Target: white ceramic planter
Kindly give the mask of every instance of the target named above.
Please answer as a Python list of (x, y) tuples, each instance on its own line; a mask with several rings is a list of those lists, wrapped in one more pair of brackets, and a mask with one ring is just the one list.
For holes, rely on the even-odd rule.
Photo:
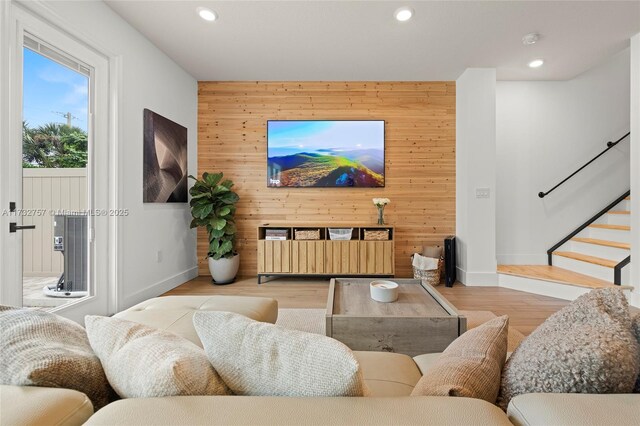
[(218, 260), (215, 260), (209, 256), (208, 261), (209, 269), (213, 279), (214, 284), (228, 284), (233, 283), (238, 272), (240, 258), (238, 253), (233, 258), (222, 258)]

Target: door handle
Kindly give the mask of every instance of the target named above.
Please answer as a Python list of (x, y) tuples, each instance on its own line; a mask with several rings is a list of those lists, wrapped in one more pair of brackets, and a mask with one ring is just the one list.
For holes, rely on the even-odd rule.
[(19, 230), (34, 229), (37, 227), (34, 225), (30, 225), (20, 226), (15, 222), (10, 222), (9, 225), (9, 231), (10, 233), (14, 233)]

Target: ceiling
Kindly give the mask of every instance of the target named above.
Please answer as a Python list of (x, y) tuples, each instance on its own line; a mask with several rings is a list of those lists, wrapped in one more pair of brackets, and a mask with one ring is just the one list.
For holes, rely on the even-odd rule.
[[(631, 36), (640, 31), (640, 1), (493, 1), (232, 1), (164, 1), (106, 0), (108, 5), (198, 80), (351, 80), (394, 81), (455, 80), (467, 67), (496, 67), (499, 80), (564, 80), (572, 78), (627, 47)], [(409, 22), (397, 22), (392, 13), (401, 6), (411, 6), (416, 13)], [(195, 13), (198, 6), (208, 7), (218, 12), (219, 18), (216, 22), (205, 22)], [(524, 46), (521, 41), (524, 34), (537, 31), (543, 37), (536, 45)], [(544, 67), (529, 69), (526, 64), (534, 58), (544, 58)]]

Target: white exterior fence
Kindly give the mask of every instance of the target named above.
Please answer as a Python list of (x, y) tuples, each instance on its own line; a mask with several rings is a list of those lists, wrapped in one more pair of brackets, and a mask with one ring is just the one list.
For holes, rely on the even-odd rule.
[(53, 212), (63, 210), (88, 210), (87, 197), (87, 172), (86, 168), (54, 169), (37, 168), (39, 169), (23, 169), (23, 209), (22, 225), (35, 225), (36, 229), (23, 231), (23, 275), (28, 276), (56, 276), (61, 274), (63, 270), (63, 257), (61, 253), (53, 250)]

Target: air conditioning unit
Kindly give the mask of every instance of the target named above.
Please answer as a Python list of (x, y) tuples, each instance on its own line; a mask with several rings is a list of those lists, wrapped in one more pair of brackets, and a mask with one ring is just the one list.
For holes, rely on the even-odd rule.
[(88, 221), (86, 215), (55, 215), (54, 220), (54, 234), (53, 238), (54, 250), (62, 252), (64, 257), (64, 270), (57, 284), (44, 287), (43, 291), (46, 296), (73, 298), (88, 296)]

